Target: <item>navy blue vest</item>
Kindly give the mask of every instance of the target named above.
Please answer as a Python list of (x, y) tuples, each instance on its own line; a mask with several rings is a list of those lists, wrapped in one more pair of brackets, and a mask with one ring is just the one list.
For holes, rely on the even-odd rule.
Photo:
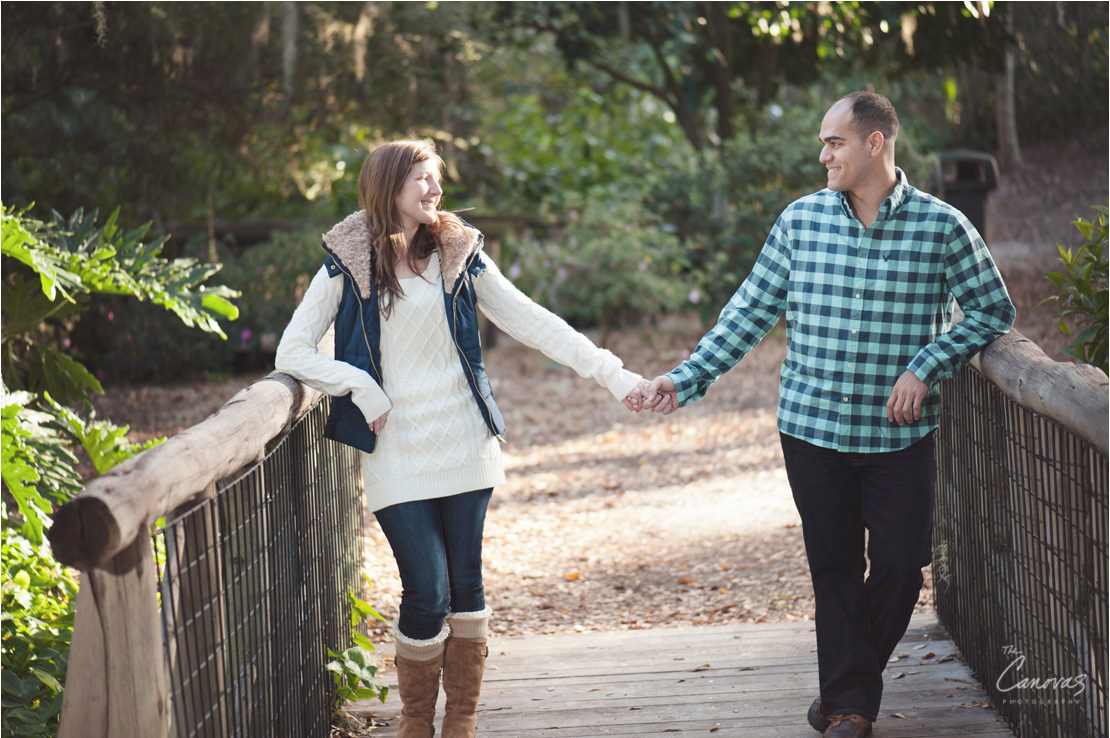
[[(462, 367), (480, 412), (492, 434), (500, 438), (505, 431), (504, 420), (495, 403), (482, 357), (477, 312), (477, 301), (471, 279), (486, 270), (480, 250), (476, 248), (469, 256), (465, 268), (449, 291), (443, 292), (446, 314)], [(380, 314), (375, 286), (371, 283), (369, 296), (362, 297), (349, 270), (325, 243), (324, 248), (332, 255), (324, 262), (331, 277), (345, 276), (342, 298), (335, 319), (335, 359), (351, 364), (370, 374), (378, 384), (382, 386)], [(374, 450), (376, 437), (369, 427), (369, 423), (348, 394), (332, 398), (332, 406), (325, 425), (324, 436), (370, 453)]]

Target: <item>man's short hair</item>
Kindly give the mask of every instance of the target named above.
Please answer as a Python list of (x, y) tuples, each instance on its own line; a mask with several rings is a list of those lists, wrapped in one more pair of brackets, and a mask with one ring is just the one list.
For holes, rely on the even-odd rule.
[(880, 131), (888, 142), (896, 139), (899, 129), (899, 120), (894, 107), (888, 98), (876, 93), (867, 91), (857, 91), (841, 97), (839, 101), (844, 101), (849, 104), (852, 112), (854, 127), (864, 139), (875, 131)]

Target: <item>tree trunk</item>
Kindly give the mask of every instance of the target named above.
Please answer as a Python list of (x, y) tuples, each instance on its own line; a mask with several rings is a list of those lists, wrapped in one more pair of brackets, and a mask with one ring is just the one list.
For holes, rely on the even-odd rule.
[[(1002, 170), (1008, 172), (1022, 165), (1022, 156), (1019, 144), (1017, 129), (1015, 97), (1015, 52), (1012, 44), (1007, 44), (1004, 57), (1004, 71), (996, 77), (996, 121), (998, 144), (997, 159)], [(1007, 13), (1006, 23), (1008, 31), (1012, 31), (1012, 21)]]
[(294, 93), (294, 78), (297, 54), (297, 7), (295, 2), (284, 2), (283, 7), (282, 34), (282, 56), (284, 88), (287, 102), (291, 101)]

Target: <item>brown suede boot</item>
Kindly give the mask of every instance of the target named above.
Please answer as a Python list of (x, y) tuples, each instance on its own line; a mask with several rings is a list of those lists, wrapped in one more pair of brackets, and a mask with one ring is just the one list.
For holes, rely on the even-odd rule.
[(439, 694), (440, 672), (444, 662), (445, 644), (448, 631), (446, 624), (438, 637), (427, 640), (410, 639), (402, 635), (394, 623), (394, 632), (396, 648), (395, 658), (402, 709), (397, 738), (432, 738), (435, 733), (434, 723), (436, 702)]
[(469, 613), (450, 613), (447, 619), (452, 631), (447, 641), (444, 658), (443, 685), (446, 696), (445, 713), (442, 728), (444, 738), (474, 738), (476, 731), (476, 714), (488, 649), (486, 643), (490, 611), (487, 607), (484, 611)]

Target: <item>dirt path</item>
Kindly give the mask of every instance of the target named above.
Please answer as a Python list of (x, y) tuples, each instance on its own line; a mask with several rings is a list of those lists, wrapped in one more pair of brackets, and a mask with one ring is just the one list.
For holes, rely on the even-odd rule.
[[(786, 351), (782, 335), (772, 336), (745, 360), (745, 368), (721, 379), (706, 400), (668, 417), (629, 413), (596, 385), (505, 339), (486, 355), (496, 394), (510, 430), (504, 449), (508, 483), (496, 491), (487, 520), (485, 546), (488, 598), (496, 614), (495, 631), (509, 635), (577, 630), (612, 630), (713, 623), (795, 620), (812, 617), (808, 576), (797, 517), (783, 470), (774, 417), (778, 367)], [(692, 320), (671, 322), (658, 344), (648, 344), (632, 333), (621, 334), (613, 348), (633, 370), (655, 374), (678, 363), (680, 346), (695, 346), (701, 328)], [(375, 579), (375, 602), (391, 611), (399, 591), (382, 533), (372, 525), (368, 565)]]

